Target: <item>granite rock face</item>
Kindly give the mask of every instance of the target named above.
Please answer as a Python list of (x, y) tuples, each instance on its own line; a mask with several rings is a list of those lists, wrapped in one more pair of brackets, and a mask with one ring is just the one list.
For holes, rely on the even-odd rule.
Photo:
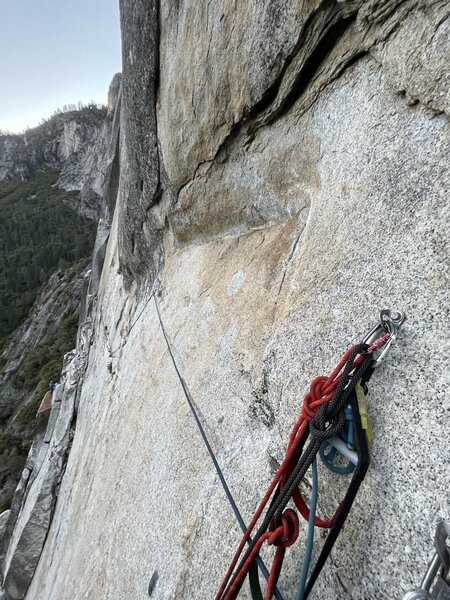
[(119, 258), (120, 266), (129, 285), (133, 279), (141, 280), (147, 276), (155, 277), (161, 245), (161, 224), (153, 209), (161, 198), (159, 157), (156, 118), (156, 81), (158, 65), (158, 3), (144, 0), (123, 0), (121, 14), (123, 64), (120, 143), (120, 176), (118, 192), (122, 200), (118, 207), (119, 242), (120, 246)]
[[(18, 383), (15, 375), (30, 371), (30, 365), (35, 365), (37, 353), (43, 344), (49, 344), (66, 317), (79, 312), (81, 291), (86, 271), (81, 264), (65, 271), (59, 270), (51, 276), (49, 281), (43, 288), (24, 323), (12, 335), (11, 340), (2, 353), (0, 371), (0, 439), (2, 443), (0, 454), (0, 506), (9, 507), (12, 498), (20, 476), (20, 470), (26, 457), (26, 449), (29, 448), (36, 434), (46, 427), (47, 413), (41, 414), (37, 420), (31, 418), (25, 423), (20, 417), (39, 392), (35, 382), (24, 379), (23, 383)], [(16, 467), (18, 460), (22, 463)]]
[[(190, 388), (200, 416), (242, 514), (248, 522), (281, 459), (304, 396), (314, 376), (330, 372), (349, 345), (361, 338), (377, 319), (379, 308), (398, 307), (409, 315), (397, 345), (370, 382), (369, 410), (374, 430), (372, 464), (344, 530), (311, 596), (312, 600), (386, 600), (397, 597), (420, 581), (432, 550), (432, 537), (438, 517), (449, 517), (448, 491), (450, 484), (448, 441), (450, 334), (448, 307), (450, 239), (448, 101), (446, 44), (450, 10), (446, 1), (306, 2), (275, 0), (264, 8), (258, 2), (173, 2), (151, 3), (121, 1), (124, 62), (119, 142), (110, 188), (118, 190), (101, 276), (91, 291), (85, 324), (94, 332), (85, 350), (86, 368), (77, 384), (77, 426), (48, 534), (26, 600), (147, 599), (149, 583), (153, 579), (152, 598), (213, 598), (241, 534), (187, 405), (162, 336), (153, 291), (181, 371)], [(320, 469), (319, 512), (329, 516), (339, 502), (348, 482)], [(280, 585), (284, 598), (294, 598), (306, 527), (302, 524), (301, 541), (288, 552)]]
[(117, 151), (118, 122), (120, 114), (121, 74), (116, 74), (112, 80), (108, 96), (108, 109), (106, 113), (102, 112), (102, 118), (99, 122), (94, 136), (89, 140), (85, 140), (81, 150), (74, 156), (63, 162), (58, 184), (62, 188), (69, 191), (80, 191), (79, 199), (71, 206), (76, 210), (89, 218), (97, 221), (101, 218), (111, 219), (112, 213), (107, 201), (107, 187), (111, 179), (111, 166)]
[(58, 271), (51, 276), (47, 285), (43, 287), (25, 322), (15, 331), (10, 342), (2, 354), (3, 363), (0, 373), (0, 419), (5, 420), (22, 404), (30, 390), (12, 389), (10, 383), (11, 377), (27, 359), (32, 351), (58, 331), (62, 321), (65, 317), (77, 311), (80, 303), (80, 297), (84, 273), (79, 273), (80, 269), (75, 268), (64, 271)]
[(1, 545), (6, 529), (6, 525), (10, 514), (10, 510), (5, 510), (7, 511), (3, 511), (0, 515), (0, 543)]
[(77, 342), (77, 350), (66, 355), (60, 384), (56, 387), (50, 415), (45, 433), (34, 440), (21, 480), (17, 488), (5, 528), (4, 538), (0, 546), (0, 556), (2, 584), (7, 599), (16, 600), (24, 598), (33, 576), (45, 542), (52, 517), (60, 483), (64, 472), (68, 453), (73, 439), (75, 413), (78, 393), (86, 366), (90, 339), (92, 329), (84, 323), (80, 329)]

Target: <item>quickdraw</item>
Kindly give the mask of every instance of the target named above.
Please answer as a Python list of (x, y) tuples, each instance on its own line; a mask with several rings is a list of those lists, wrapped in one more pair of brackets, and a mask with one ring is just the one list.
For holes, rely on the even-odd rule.
[[(217, 595), (215, 600), (233, 600), (237, 597), (247, 574), (251, 573), (251, 589), (254, 600), (261, 600), (263, 596), (255, 575), (254, 563), (259, 557), (259, 552), (263, 544), (274, 545), (276, 549), (264, 597), (269, 600), (273, 597), (287, 548), (295, 543), (299, 534), (299, 519), (295, 510), (286, 507), (291, 499), (299, 513), (309, 524), (304, 564), (301, 572), (296, 600), (305, 600), (311, 591), (326, 561), (347, 517), (370, 462), (369, 450), (370, 434), (365, 396), (367, 384), (375, 369), (380, 366), (397, 337), (398, 331), (406, 318), (403, 312), (391, 310), (382, 310), (379, 321), (362, 342), (349, 349), (329, 377), (321, 376), (314, 380), (303, 402), (302, 412), (291, 434), (285, 458), (256, 512), (239, 545)], [(346, 467), (346, 472), (353, 474), (347, 493), (331, 519), (323, 519), (316, 516), (317, 493), (317, 475), (316, 456), (321, 453), (323, 460), (333, 466), (334, 452), (332, 457), (329, 452), (336, 449), (346, 455), (351, 468)], [(311, 557), (314, 526), (330, 529), (308, 580), (309, 564)], [(311, 466), (313, 482), (311, 500), (308, 508), (298, 486)], [(255, 535), (251, 537), (259, 521), (261, 521)]]

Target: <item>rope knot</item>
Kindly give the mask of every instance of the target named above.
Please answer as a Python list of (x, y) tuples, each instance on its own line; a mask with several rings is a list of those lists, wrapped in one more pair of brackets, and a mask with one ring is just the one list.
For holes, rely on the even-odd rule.
[(267, 544), (276, 546), (279, 548), (287, 548), (295, 543), (299, 534), (299, 520), (295, 511), (291, 509), (287, 509), (282, 513), (279, 526), (271, 525), (270, 534), (267, 540)]
[(305, 420), (310, 421), (315, 417), (317, 412), (321, 405), (326, 402), (332, 397), (334, 390), (333, 382), (326, 376), (319, 376), (312, 381), (309, 392), (304, 398), (301, 417)]

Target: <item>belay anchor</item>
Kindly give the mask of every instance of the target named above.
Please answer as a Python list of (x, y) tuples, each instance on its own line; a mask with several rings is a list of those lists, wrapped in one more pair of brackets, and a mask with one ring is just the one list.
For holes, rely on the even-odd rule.
[[(287, 548), (295, 543), (299, 534), (299, 519), (297, 512), (308, 521), (308, 535), (303, 567), (300, 576), (296, 600), (305, 600), (311, 591), (345, 522), (370, 462), (369, 447), (371, 436), (366, 403), (367, 384), (375, 369), (381, 365), (397, 338), (398, 332), (406, 318), (403, 312), (395, 310), (381, 310), (379, 320), (362, 341), (349, 349), (330, 375), (317, 377), (311, 384), (309, 392), (304, 399), (301, 414), (291, 433), (285, 457), (267, 492), (257, 509), (240, 543), (215, 599), (218, 600), (235, 600), (248, 573), (253, 600), (270, 600), (274, 594), (281, 599), (281, 594), (276, 587)], [(323, 519), (316, 515), (318, 487), (316, 458), (319, 453), (329, 468), (335, 472), (354, 473), (344, 498), (331, 518)], [(256, 567), (260, 549), (265, 542), (276, 547), (264, 597), (259, 584)], [(317, 560), (309, 573), (315, 526), (329, 530)], [(312, 492), (309, 507), (303, 497), (299, 485), (310, 467), (312, 468)], [(341, 469), (333, 462), (337, 455), (344, 456), (348, 464)], [(297, 510), (286, 507), (291, 500)]]

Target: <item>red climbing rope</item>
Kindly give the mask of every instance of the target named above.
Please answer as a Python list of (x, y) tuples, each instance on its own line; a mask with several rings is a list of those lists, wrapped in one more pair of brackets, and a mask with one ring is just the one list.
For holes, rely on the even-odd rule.
[[(253, 561), (259, 553), (261, 547), (264, 542), (277, 547), (271, 570), (264, 600), (270, 600), (280, 572), (286, 548), (294, 543), (298, 536), (299, 524), (297, 515), (293, 509), (287, 509), (282, 513), (280, 522), (276, 523), (272, 520), (267, 531), (260, 536), (243, 564), (232, 579), (232, 576), (243, 550), (277, 486), (282, 490), (297, 464), (301, 456), (305, 439), (305, 433), (320, 407), (327, 403), (332, 399), (342, 377), (341, 372), (357, 346), (352, 346), (344, 355), (339, 363), (329, 376), (319, 376), (312, 381), (310, 388), (303, 401), (301, 414), (291, 433), (285, 458), (256, 511), (240, 543), (218, 592), (215, 600), (234, 600)], [(309, 510), (298, 487), (294, 491), (292, 497), (296, 506), (302, 517), (308, 520), (309, 516)], [(325, 520), (316, 517), (314, 522), (316, 526), (330, 528), (333, 524), (340, 509), (339, 507), (331, 519)], [(389, 338), (389, 333), (374, 341), (367, 352), (371, 352), (383, 346)], [(365, 354), (359, 354), (353, 362), (353, 369), (357, 368), (365, 358)]]

